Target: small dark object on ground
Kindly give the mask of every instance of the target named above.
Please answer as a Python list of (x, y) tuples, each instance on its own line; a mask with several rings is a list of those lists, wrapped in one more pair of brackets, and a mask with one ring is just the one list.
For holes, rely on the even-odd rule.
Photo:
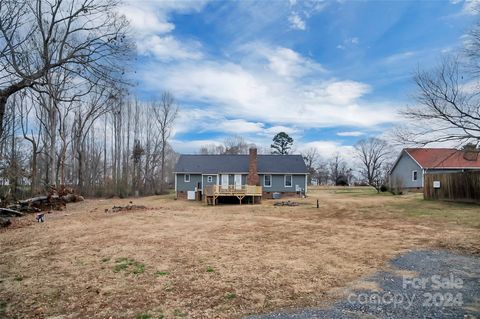
[(284, 202), (286, 201), (276, 202), (275, 201), (274, 206), (299, 206), (299, 203), (297, 202), (293, 202), (289, 200), (289, 201)]
[(36, 218), (37, 222), (42, 222), (43, 224), (44, 220), (44, 213), (37, 213)]
[(10, 219), (6, 218), (0, 217), (0, 228), (3, 227), (9, 227), (7, 226), (11, 225), (11, 223)]
[(113, 206), (111, 210), (107, 210), (104, 212), (110, 212), (110, 211), (115, 213), (116, 212), (125, 211), (138, 210), (142, 210), (147, 209), (147, 207), (143, 205), (135, 205), (131, 204), (133, 205), (119, 206)]

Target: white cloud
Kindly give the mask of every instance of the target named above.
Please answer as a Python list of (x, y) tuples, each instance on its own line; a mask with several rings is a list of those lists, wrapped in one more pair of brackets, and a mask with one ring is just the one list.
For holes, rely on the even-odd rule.
[(365, 134), (365, 133), (358, 131), (348, 131), (344, 132), (338, 132), (336, 135), (344, 137), (357, 137)]
[(461, 15), (476, 15), (480, 13), (480, 0), (450, 0), (450, 3), (455, 4), (463, 4), (462, 8), (460, 12), (454, 15), (454, 16)]
[(471, 80), (473, 81), (470, 81), (461, 85), (460, 86), (461, 91), (468, 94), (473, 94), (479, 92), (480, 86), (480, 81), (476, 80)]
[(234, 134), (257, 133), (261, 132), (263, 130), (264, 124), (259, 122), (251, 122), (241, 119), (232, 119), (234, 120), (223, 119), (215, 124), (215, 130), (226, 133)]
[(284, 47), (276, 46), (272, 46), (265, 43), (257, 42), (243, 44), (234, 52), (242, 55), (242, 64), (247, 66), (250, 65), (254, 68), (257, 67), (264, 67), (268, 71), (272, 71), (277, 75), (289, 78), (296, 78), (317, 73), (322, 73), (326, 72), (323, 66), (313, 60), (303, 56), (291, 49)]
[(345, 50), (346, 48), (357, 46), (360, 42), (360, 41), (358, 37), (352, 37), (344, 39), (342, 43), (336, 46), (337, 49)]
[[(352, 151), (354, 150), (353, 146), (343, 145), (341, 143), (334, 141), (313, 141), (311, 142), (303, 143), (300, 151), (309, 149), (310, 148), (316, 148), (319, 152), (320, 155), (324, 158), (329, 158), (333, 156), (337, 153), (343, 155), (343, 159), (347, 161), (351, 158)], [(344, 156), (348, 154), (350, 156)]]
[(471, 15), (475, 15), (479, 14), (480, 10), (480, 0), (466, 0), (464, 3), (462, 10), (462, 13)]
[(186, 61), (171, 66), (162, 64), (162, 72), (152, 72), (152, 67), (148, 65), (143, 77), (151, 90), (170, 89), (180, 99), (209, 105), (210, 111), (217, 112), (229, 118), (240, 118), (254, 122), (269, 123), (275, 125), (303, 127), (352, 126), (370, 126), (397, 120), (390, 104), (366, 103), (361, 100), (371, 89), (368, 84), (348, 80), (324, 79), (317, 77), (308, 80), (302, 77), (290, 79), (281, 76), (263, 64), (246, 66), (236, 63), (221, 61), (209, 61), (201, 60), (194, 63)]
[(384, 59), (385, 63), (396, 63), (404, 61), (410, 59), (415, 56), (416, 53), (411, 51), (407, 51), (405, 52), (397, 53), (389, 56)]
[(298, 133), (299, 131), (298, 129), (294, 127), (290, 127), (279, 125), (275, 126), (273, 126), (268, 128), (264, 130), (265, 135), (271, 137), (280, 132), (284, 132), (290, 135)]
[(292, 9), (288, 17), (288, 20), (291, 28), (295, 30), (306, 30), (306, 25), (307, 21), (310, 17), (316, 13), (322, 11), (326, 7), (327, 3), (326, 1), (310, 0), (297, 1), (295, 0), (291, 0), (289, 1), (291, 9)]
[(304, 58), (296, 52), (290, 49), (280, 47), (273, 51), (272, 49), (269, 53), (267, 57), (269, 61), (269, 68), (276, 73), (282, 76), (301, 76), (314, 71), (324, 71), (322, 67), (318, 64), (314, 62)]
[(203, 54), (200, 52), (201, 46), (199, 42), (187, 39), (178, 40), (170, 33), (175, 29), (175, 25), (169, 21), (170, 14), (174, 12), (179, 13), (186, 13), (200, 11), (208, 1), (167, 1), (127, 0), (123, 6), (119, 7), (118, 11), (128, 19), (134, 32), (133, 34), (136, 39), (137, 47), (140, 54), (151, 55), (155, 56), (159, 60), (165, 61), (189, 59), (199, 59)]
[(201, 45), (199, 42), (192, 41), (180, 42), (171, 35), (161, 36), (153, 35), (144, 37), (137, 45), (137, 48), (140, 54), (150, 54), (162, 61), (192, 59), (194, 60), (202, 58)]
[(208, 2), (204, 0), (198, 1), (160, 1), (138, 0), (128, 0), (117, 10), (122, 14), (124, 14), (137, 34), (166, 33), (170, 32), (175, 28), (174, 24), (168, 21), (168, 17), (172, 12), (187, 13), (200, 11), (205, 5)]
[[(144, 91), (159, 92), (165, 89), (170, 90), (181, 103), (181, 111), (175, 128), (174, 137), (182, 133), (197, 132), (214, 132), (223, 137), (236, 134), (245, 135), (248, 141), (268, 146), (273, 135), (281, 131), (295, 135), (297, 141), (302, 140), (300, 134), (304, 129), (337, 126), (365, 127), (396, 121), (391, 105), (384, 103), (368, 103), (363, 100), (372, 89), (368, 84), (350, 80), (332, 78), (320, 63), (289, 48), (259, 42), (238, 46), (226, 57), (211, 57), (204, 51), (201, 43), (191, 39), (179, 39), (174, 35), (175, 26), (170, 19), (171, 12), (183, 13), (201, 10), (206, 2), (178, 1), (130, 1), (122, 10), (131, 21), (137, 36), (137, 47), (140, 54), (155, 57), (139, 67)], [(322, 9), (325, 5), (307, 1), (292, 4), (291, 13), (297, 15), (297, 28), (305, 29), (307, 20), (312, 13)], [(192, 141), (187, 143), (176, 140), (173, 144), (181, 151), (196, 149), (215, 140)], [(359, 39), (354, 37), (346, 40), (346, 44), (353, 46), (359, 44)], [(330, 144), (323, 144), (324, 149)]]
[(290, 23), (291, 28), (294, 29), (301, 30), (305, 30), (306, 28), (306, 22), (297, 14), (299, 13), (292, 13), (289, 17), (288, 19)]
[(168, 22), (164, 16), (165, 15), (159, 15), (156, 11), (149, 7), (139, 7), (131, 5), (119, 7), (119, 12), (124, 15), (129, 21), (131, 26), (137, 34), (163, 33), (167, 33), (172, 31), (175, 27), (172, 23)]
[(367, 93), (371, 91), (371, 89), (369, 85), (363, 83), (352, 81), (338, 81), (328, 84), (325, 89), (325, 97), (332, 103), (342, 105), (352, 104), (359, 98)]

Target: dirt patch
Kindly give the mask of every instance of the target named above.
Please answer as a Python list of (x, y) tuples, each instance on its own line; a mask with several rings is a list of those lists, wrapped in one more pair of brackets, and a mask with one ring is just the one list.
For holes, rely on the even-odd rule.
[[(134, 204), (154, 208), (147, 210), (126, 211), (116, 214), (105, 214), (105, 209), (129, 204), (129, 200), (90, 200), (69, 205), (65, 211), (48, 214), (45, 223), (29, 223), (0, 233), (0, 301), (6, 314), (23, 318), (40, 318), (63, 315), (69, 318), (133, 318), (142, 314), (162, 315), (167, 318), (181, 317), (204, 318), (237, 318), (248, 314), (263, 313), (280, 308), (312, 307), (326, 304), (338, 298), (339, 289), (380, 268), (392, 257), (411, 248), (439, 246), (476, 252), (480, 251), (479, 231), (474, 222), (463, 223), (463, 216), (475, 216), (468, 207), (444, 206), (462, 221), (429, 217), (408, 216), (408, 205), (418, 205), (418, 196), (383, 196), (367, 192), (354, 196), (350, 193), (335, 193), (328, 189), (311, 191), (308, 199), (295, 199), (302, 204), (295, 207), (274, 207), (272, 201), (265, 201), (260, 205), (241, 205), (205, 206), (198, 202), (176, 201), (167, 195), (134, 200)], [(315, 208), (317, 198), (320, 202), (320, 209)]]

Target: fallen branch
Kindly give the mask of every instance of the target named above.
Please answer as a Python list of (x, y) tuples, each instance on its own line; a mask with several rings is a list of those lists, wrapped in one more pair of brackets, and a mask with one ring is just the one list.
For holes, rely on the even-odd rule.
[(41, 210), (37, 208), (29, 206), (23, 206), (19, 204), (14, 204), (7, 207), (7, 208), (18, 211), (24, 213), (33, 213), (40, 212)]
[(4, 208), (0, 208), (0, 216), (3, 217), (20, 217), (24, 215), (23, 213), (12, 209)]
[(275, 201), (274, 206), (299, 206), (299, 203), (298, 202), (286, 201), (287, 202), (281, 201), (283, 202), (276, 202)]
[(106, 212), (110, 212), (110, 211), (115, 213), (116, 212), (125, 211), (138, 210), (142, 210), (147, 209), (147, 207), (143, 205), (128, 205), (124, 206), (113, 206), (111, 210), (108, 210), (107, 208)]

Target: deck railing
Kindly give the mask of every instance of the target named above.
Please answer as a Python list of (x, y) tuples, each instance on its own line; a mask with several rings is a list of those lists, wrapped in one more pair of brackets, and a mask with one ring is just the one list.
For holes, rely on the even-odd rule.
[(262, 196), (262, 186), (248, 185), (207, 185), (203, 188), (205, 188), (205, 196), (236, 196), (240, 195), (251, 196)]

